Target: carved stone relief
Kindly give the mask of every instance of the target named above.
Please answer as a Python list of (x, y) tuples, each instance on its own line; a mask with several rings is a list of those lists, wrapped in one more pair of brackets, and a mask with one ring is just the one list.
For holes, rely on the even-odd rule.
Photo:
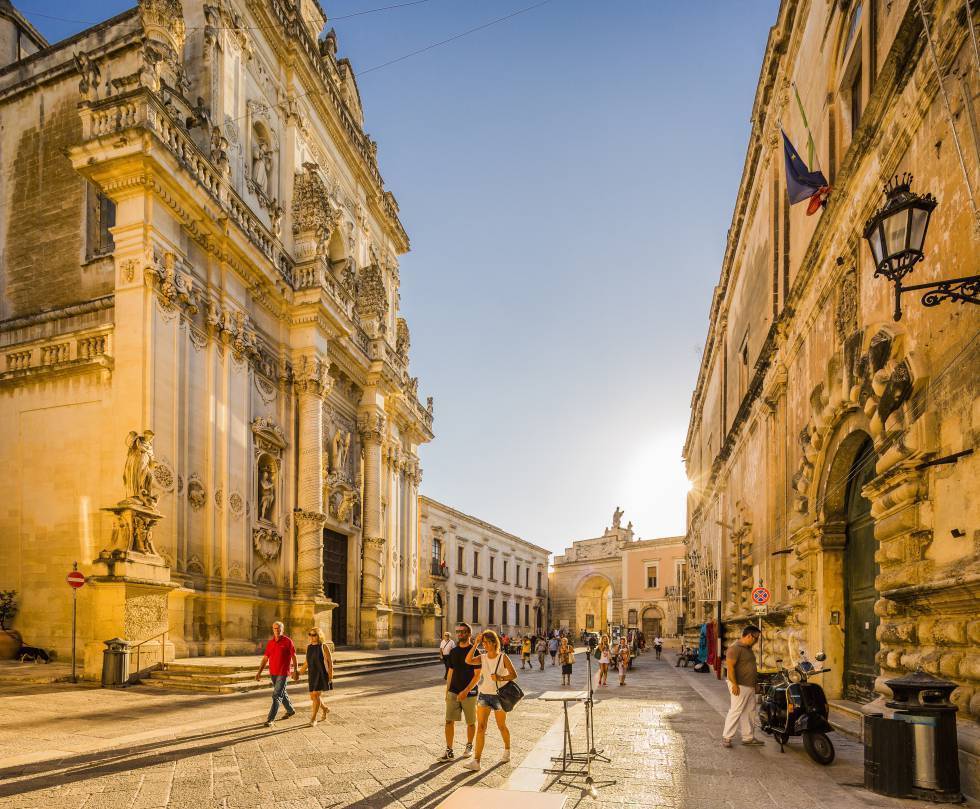
[(188, 480), (187, 489), (188, 500), (193, 510), (199, 510), (203, 509), (207, 501), (207, 492), (201, 480), (197, 474), (192, 474)]

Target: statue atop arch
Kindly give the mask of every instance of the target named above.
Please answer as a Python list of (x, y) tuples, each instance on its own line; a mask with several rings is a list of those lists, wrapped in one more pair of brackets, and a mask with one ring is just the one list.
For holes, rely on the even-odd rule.
[(621, 520), (624, 512), (618, 505), (615, 510), (613, 515), (612, 528), (615, 530), (621, 528)]

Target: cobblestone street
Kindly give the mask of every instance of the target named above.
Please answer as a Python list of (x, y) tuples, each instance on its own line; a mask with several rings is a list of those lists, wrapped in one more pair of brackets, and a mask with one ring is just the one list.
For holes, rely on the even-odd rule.
[[(45, 807), (117, 809), (277, 807), (281, 809), (318, 809), (322, 807), (403, 807), (431, 809), (461, 785), (474, 784), (515, 789), (566, 791), (569, 805), (685, 808), (798, 807), (802, 809), (921, 805), (885, 799), (861, 790), (861, 749), (857, 743), (834, 733), (839, 760), (825, 771), (809, 761), (796, 741), (784, 756), (771, 741), (763, 750), (723, 749), (719, 744), (724, 687), (712, 677), (673, 667), (671, 654), (659, 662), (647, 653), (621, 689), (610, 676), (611, 685), (598, 691), (596, 742), (613, 761), (596, 767), (596, 779), (616, 782), (600, 788), (598, 802), (583, 796), (579, 786), (565, 786), (540, 773), (542, 764), (561, 749), (560, 704), (536, 700), (538, 693), (559, 686), (558, 668), (526, 672), (520, 678), (528, 697), (509, 718), (513, 741), (512, 762), (497, 764), (501, 746), (496, 730), (490, 729), (482, 773), (469, 773), (456, 764), (435, 764), (443, 746), (441, 685), (437, 668), (370, 676), (343, 682), (332, 697), (330, 718), (314, 729), (305, 725), (306, 698), (296, 699), (299, 715), (270, 729), (260, 725), (267, 708), (267, 692), (219, 697), (162, 693), (142, 688), (114, 691), (62, 685), (4, 686), (0, 696), (1, 809)], [(575, 741), (583, 739), (582, 707), (572, 710)], [(579, 655), (574, 683), (585, 685), (584, 655)]]

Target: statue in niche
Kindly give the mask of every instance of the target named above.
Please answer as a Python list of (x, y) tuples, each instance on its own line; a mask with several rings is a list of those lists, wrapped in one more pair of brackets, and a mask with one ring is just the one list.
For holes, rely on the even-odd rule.
[(269, 465), (264, 465), (260, 471), (259, 490), (259, 517), (264, 520), (271, 521), (273, 514), (273, 509), (275, 502), (275, 481)]
[(153, 450), (153, 432), (148, 430), (141, 435), (131, 430), (126, 440), (128, 452), (124, 467), (123, 480), (127, 499), (151, 508), (156, 502), (156, 498), (152, 496), (151, 491), (153, 469), (156, 465)]
[(96, 100), (98, 93), (98, 88), (101, 75), (101, 71), (97, 63), (90, 59), (86, 53), (74, 53), (75, 64), (81, 78), (78, 87), (81, 97), (85, 100)]
[(613, 529), (621, 529), (621, 519), (624, 513), (624, 511), (617, 506), (614, 512), (613, 517)]
[(351, 433), (337, 429), (333, 437), (332, 456), (333, 463), (331, 472), (346, 474), (351, 440)]
[(254, 140), (252, 156), (252, 180), (256, 191), (269, 196), (269, 183), (272, 171), (272, 150), (268, 143), (256, 133)]

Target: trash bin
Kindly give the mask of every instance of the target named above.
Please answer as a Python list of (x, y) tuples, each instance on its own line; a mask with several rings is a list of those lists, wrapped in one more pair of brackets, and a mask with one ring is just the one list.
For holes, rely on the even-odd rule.
[(885, 703), (889, 707), (895, 709), (894, 719), (909, 724), (912, 744), (911, 779), (911, 796), (937, 802), (961, 803), (956, 720), (957, 707), (950, 701), (950, 695), (957, 685), (919, 670), (911, 674), (886, 682), (893, 692), (893, 699)]
[(879, 794), (895, 797), (907, 797), (913, 794), (910, 762), (913, 758), (911, 726), (906, 722), (884, 718), (881, 713), (863, 716), (864, 760), (864, 783), (866, 789)]
[(103, 652), (103, 665), (101, 683), (102, 687), (113, 687), (125, 685), (129, 677), (129, 642), (117, 637), (103, 642), (106, 647)]

